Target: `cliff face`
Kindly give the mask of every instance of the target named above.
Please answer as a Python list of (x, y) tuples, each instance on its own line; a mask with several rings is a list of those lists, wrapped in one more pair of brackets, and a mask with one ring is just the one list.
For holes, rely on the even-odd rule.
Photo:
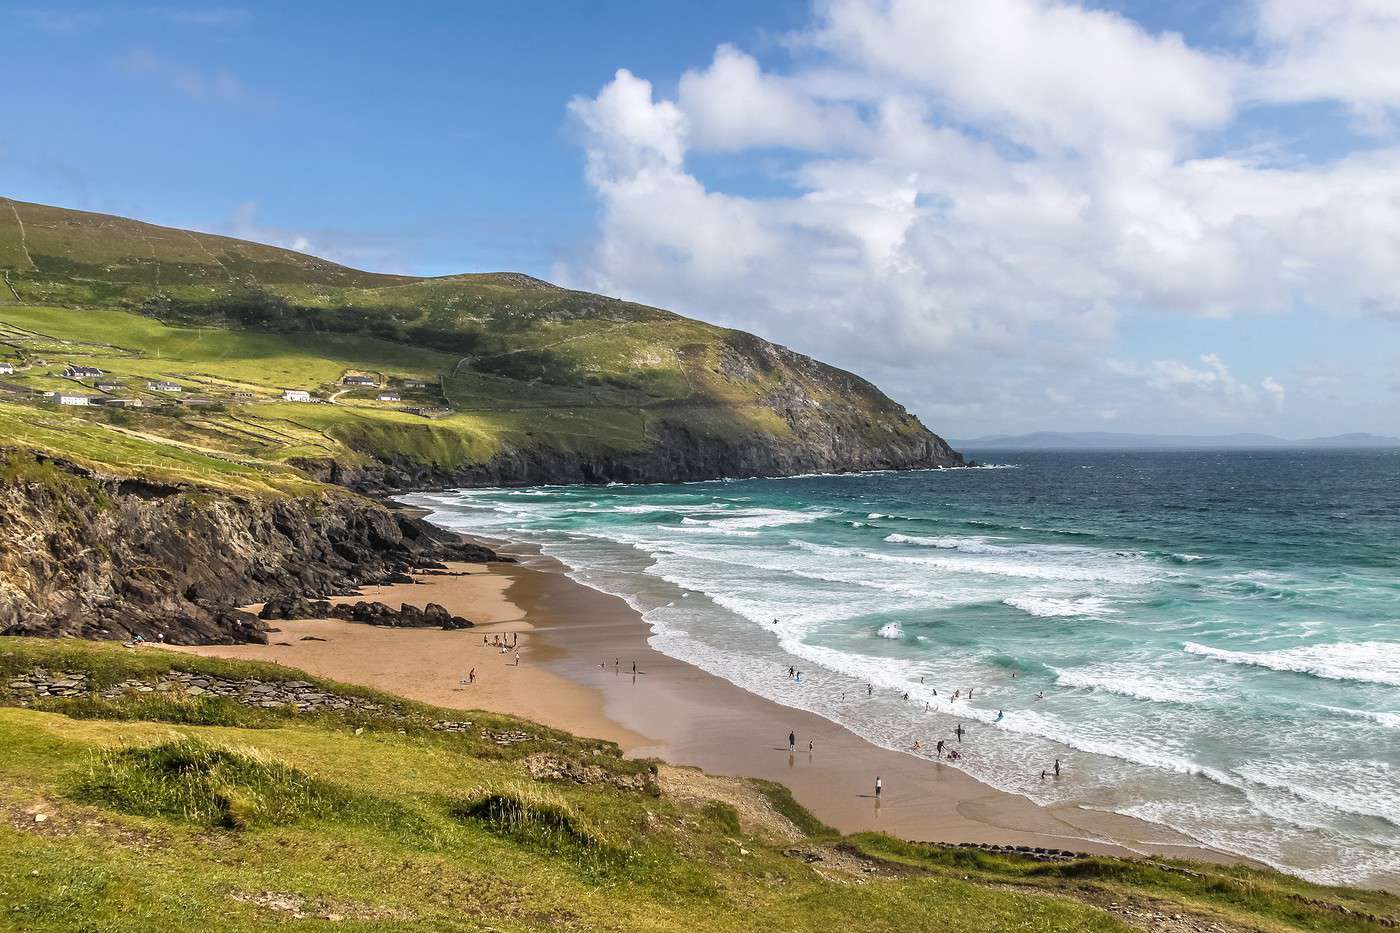
[(369, 464), (347, 465), (328, 458), (298, 458), (292, 462), (304, 472), (321, 481), (372, 494), (453, 487), (555, 484), (645, 483), (684, 482), (734, 477), (787, 476), (809, 473), (922, 469), (965, 465), (963, 458), (936, 436), (891, 439), (877, 447), (837, 436), (825, 437), (822, 442), (776, 443), (773, 438), (757, 434), (724, 439), (696, 435), (681, 426), (667, 426), (655, 447), (638, 453), (598, 456), (555, 448), (507, 446), (488, 462), (450, 469), (406, 458), (391, 458)]
[(212, 495), (183, 487), (100, 476), (74, 464), (17, 451), (0, 451), (5, 473), (0, 496), (0, 634), (125, 638), (135, 635), (177, 643), (266, 641), (265, 623), (233, 608), (290, 591), (324, 598), (443, 559), (486, 560), (495, 557), (488, 549), (457, 543), (454, 537), (362, 497), (329, 489), (322, 495), (259, 499)]

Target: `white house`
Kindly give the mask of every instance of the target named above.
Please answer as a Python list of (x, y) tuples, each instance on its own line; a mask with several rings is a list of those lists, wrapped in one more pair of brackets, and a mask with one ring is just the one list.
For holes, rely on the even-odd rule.
[(0, 362), (0, 374), (13, 374), (15, 371), (14, 365), (7, 362)]
[(120, 390), (122, 388), (121, 384), (112, 382), (97, 382), (95, 386), (98, 390), (108, 392)]
[(64, 376), (71, 378), (78, 378), (102, 376), (105, 372), (97, 368), (70, 364), (64, 369)]
[(287, 401), (296, 402), (311, 402), (312, 398), (309, 391), (296, 389), (286, 389), (282, 394), (282, 399)]
[(382, 393), (377, 396), (378, 401), (393, 402), (401, 401), (401, 396), (393, 393)]
[(57, 398), (60, 405), (69, 406), (89, 406), (91, 403), (91, 398), (85, 395), (67, 394), (59, 393)]
[(346, 375), (342, 379), (340, 384), (350, 386), (378, 386), (378, 381), (374, 376), (358, 375)]
[(151, 391), (169, 392), (173, 392), (177, 393), (182, 391), (182, 386), (169, 381), (149, 381), (146, 388)]

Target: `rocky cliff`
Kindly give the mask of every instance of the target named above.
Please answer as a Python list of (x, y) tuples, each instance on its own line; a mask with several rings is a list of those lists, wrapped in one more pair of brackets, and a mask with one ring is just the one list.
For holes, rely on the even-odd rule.
[(319, 495), (254, 498), (212, 494), (188, 487), (104, 476), (73, 463), (15, 450), (0, 450), (0, 543), (0, 633), (126, 639), (135, 635), (177, 643), (266, 641), (266, 623), (234, 607), (289, 592), (321, 597), (350, 592), (358, 585), (400, 579), (407, 570), (448, 560), (486, 561), (496, 557), (489, 549), (467, 544), (415, 518), (396, 513), (362, 496), (330, 489)]

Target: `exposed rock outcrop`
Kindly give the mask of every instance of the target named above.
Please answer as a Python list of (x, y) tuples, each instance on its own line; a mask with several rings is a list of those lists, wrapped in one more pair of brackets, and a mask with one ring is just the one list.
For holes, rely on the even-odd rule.
[(482, 561), (497, 559), (493, 552), (358, 495), (333, 489), (314, 494), (257, 498), (99, 475), (75, 464), (22, 451), (0, 451), (0, 460), (9, 465), (0, 495), (0, 634), (126, 639), (135, 635), (177, 643), (266, 642), (266, 623), (233, 607), (292, 593), (311, 599), (351, 593), (362, 584), (397, 581), (418, 565), (440, 567), (443, 560)]
[(403, 602), (397, 610), (378, 601), (358, 601), (354, 603), (333, 604), (326, 600), (308, 599), (300, 594), (291, 594), (266, 601), (258, 615), (263, 620), (333, 618), (386, 627), (435, 628), (446, 630), (460, 630), (473, 627), (474, 623), (460, 616), (454, 615), (437, 603), (429, 603), (421, 609)]

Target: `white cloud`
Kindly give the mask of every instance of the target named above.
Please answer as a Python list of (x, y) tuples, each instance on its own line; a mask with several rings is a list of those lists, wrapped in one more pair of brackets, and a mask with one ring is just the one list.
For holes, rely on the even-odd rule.
[(1313, 0), (1259, 0), (1257, 11), (1257, 33), (1266, 53), (1265, 63), (1252, 77), (1250, 90), (1258, 99), (1278, 101), (1316, 100), (1344, 102), (1360, 117), (1362, 127), (1377, 131), (1388, 129), (1394, 111), (1400, 107), (1400, 27), (1400, 6), (1392, 0), (1331, 0), (1322, 4)]
[[(709, 65), (682, 74), (674, 100), (658, 97), (649, 81), (622, 70), (594, 97), (572, 101), (601, 214), (598, 238), (583, 260), (556, 271), (569, 284), (630, 296), (751, 330), (874, 376), (926, 413), (945, 412), (960, 421), (997, 416), (989, 381), (1000, 409), (1056, 414), (1066, 407), (1044, 391), (1046, 381), (1071, 383), (1085, 418), (1104, 408), (1131, 418), (1155, 403), (1142, 394), (1140, 410), (1110, 397), (1128, 374), (1093, 362), (1111, 353), (1123, 321), (1145, 313), (1223, 318), (1273, 312), (1400, 315), (1400, 148), (1376, 148), (1320, 163), (1251, 149), (1200, 155), (1201, 143), (1259, 100), (1266, 75), (1305, 75), (1312, 55), (1325, 62), (1356, 47), (1347, 35), (1385, 10), (1357, 2), (1330, 19), (1278, 0), (1259, 3), (1255, 48), (1229, 55), (1192, 48), (1176, 35), (1151, 33), (1121, 15), (1048, 0), (829, 0), (794, 42), (799, 66), (778, 72), (732, 46), (720, 46)], [(1283, 409), (1284, 387), (1262, 373), (1243, 380), (1209, 354), (1198, 365), (1162, 360), (1132, 374), (1137, 391), (1183, 397), (1214, 417), (1265, 417)], [(783, 149), (768, 196), (736, 195), (715, 188), (693, 169), (694, 156), (753, 169), (756, 150)], [(1299, 80), (1293, 92), (1274, 87), (1277, 100), (1333, 99), (1352, 107), (1381, 106), (1387, 93)]]
[(228, 70), (220, 68), (206, 70), (172, 62), (145, 50), (136, 50), (120, 58), (117, 64), (120, 69), (128, 74), (151, 77), (195, 101), (235, 102), (245, 98), (245, 91), (240, 81)]
[(1173, 359), (1157, 360), (1143, 364), (1110, 359), (1105, 365), (1108, 372), (1142, 384), (1167, 403), (1192, 412), (1201, 417), (1217, 421), (1240, 420), (1263, 413), (1282, 412), (1286, 388), (1271, 376), (1265, 376), (1256, 386), (1238, 379), (1219, 355), (1208, 352), (1200, 357), (1200, 366)]

